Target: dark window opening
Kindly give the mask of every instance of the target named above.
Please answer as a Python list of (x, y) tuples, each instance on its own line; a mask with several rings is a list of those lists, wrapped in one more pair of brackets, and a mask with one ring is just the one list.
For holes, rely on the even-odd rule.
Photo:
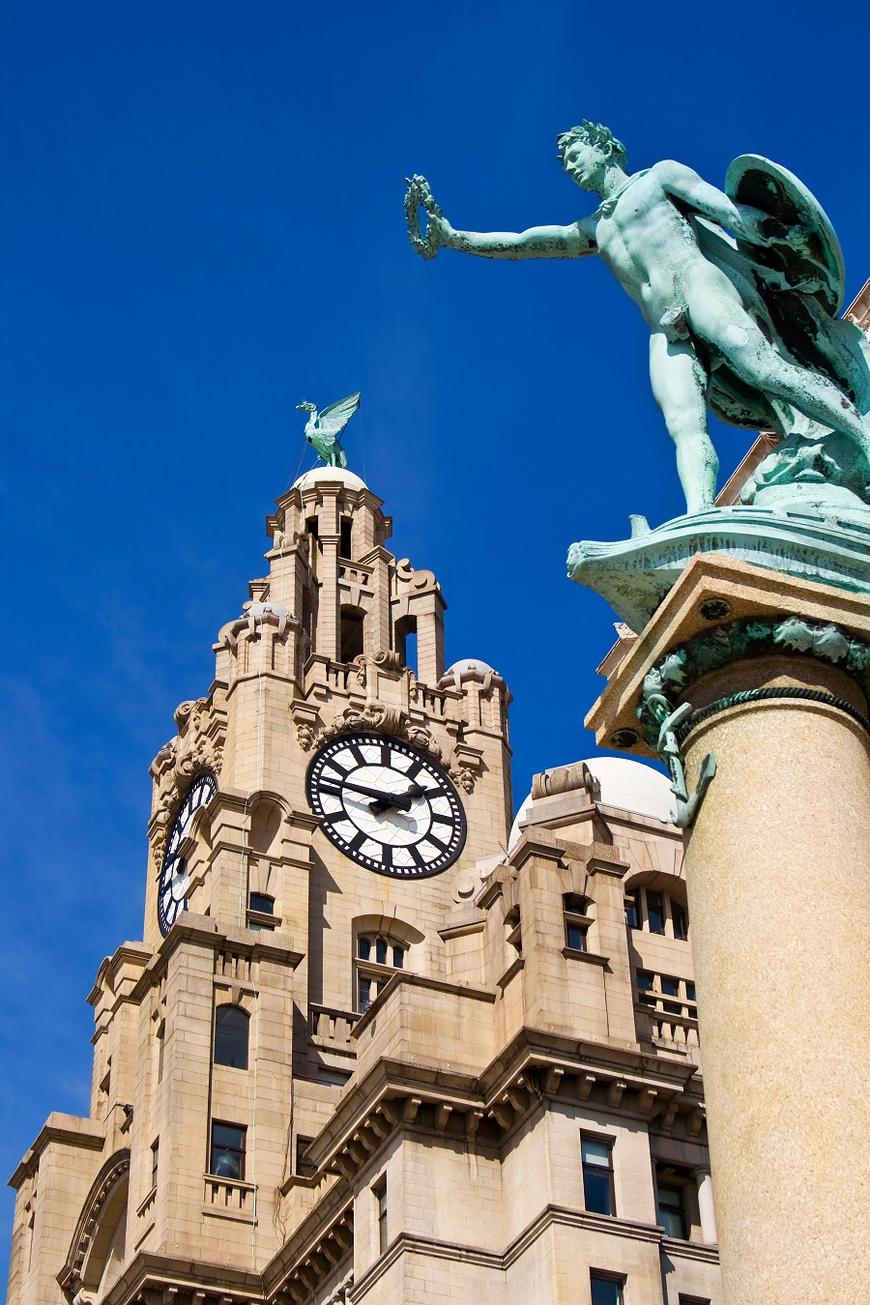
[(566, 940), (568, 948), (578, 951), (585, 951), (587, 948), (587, 941), (588, 927), (570, 922), (566, 923)]
[[(363, 1014), (377, 997), (380, 991), (390, 980), (389, 970), (403, 969), (406, 947), (385, 935), (358, 935), (356, 943), (356, 976), (357, 1010)], [(375, 966), (385, 968), (379, 971)]]
[(665, 933), (663, 902), (661, 893), (647, 891), (646, 894), (648, 926), (651, 933), (661, 934)]
[(590, 1275), (591, 1299), (591, 1305), (623, 1305), (622, 1279), (617, 1278), (592, 1271)]
[(628, 927), (635, 929), (641, 929), (641, 911), (639, 890), (636, 890), (626, 895), (625, 915)]
[(214, 1063), (244, 1070), (248, 1069), (249, 1015), (238, 1006), (226, 1004), (218, 1007), (215, 1014)]
[(386, 1176), (372, 1189), (375, 1200), (378, 1231), (378, 1244), (379, 1254), (383, 1254), (387, 1247), (387, 1181)]
[(683, 1199), (683, 1191), (681, 1186), (669, 1186), (659, 1182), (658, 1189), (658, 1221), (665, 1229), (666, 1234), (671, 1237), (685, 1239), (687, 1235), (686, 1222)]
[(614, 1200), (611, 1143), (602, 1139), (581, 1135), (581, 1151), (585, 1207), (588, 1211), (604, 1215), (614, 1215)]
[(151, 1189), (157, 1187), (159, 1160), (159, 1138), (152, 1143), (151, 1150), (152, 1157), (151, 1168)]
[(215, 1121), (212, 1125), (209, 1173), (214, 1176), (243, 1182), (245, 1174), (245, 1151), (246, 1127), (239, 1125)]
[(588, 898), (578, 894), (569, 893), (563, 895), (563, 907), (565, 914), (565, 922), (566, 944), (568, 948), (577, 951), (585, 951), (587, 947), (587, 940), (589, 921), (590, 902)]
[(688, 914), (684, 906), (672, 900), (671, 903), (671, 909), (673, 928), (673, 934), (676, 939), (683, 940), (687, 940), (688, 936)]
[(636, 981), (639, 999), (642, 1004), (655, 1006), (656, 999), (653, 989), (653, 973), (642, 971), (638, 971), (636, 977)]
[(352, 608), (342, 607), (340, 619), (340, 661), (347, 663), (352, 661), (363, 653), (364, 647), (364, 613)]
[(256, 892), (249, 893), (249, 909), (258, 912), (265, 914), (274, 914), (274, 906), (275, 898), (269, 895)]
[(397, 650), (403, 664), (417, 674), (418, 666), (417, 617), (406, 616), (399, 619), (396, 624), (396, 638)]
[(339, 553), (341, 557), (349, 560), (352, 559), (352, 519), (348, 517), (342, 517), (340, 521), (340, 534)]
[(522, 931), (520, 907), (516, 905), (505, 914), (505, 926), (507, 931), (506, 942), (515, 949), (517, 956), (521, 958), (523, 954), (522, 945)]
[(318, 539), (319, 532), (317, 515), (306, 518), (305, 531), (315, 539)]
[[(679, 981), (673, 978), (662, 976), (661, 981), (661, 990), (664, 996), (679, 996)], [(680, 1002), (671, 1002), (665, 1001), (663, 1004), (664, 1011), (673, 1014), (682, 1014), (682, 1008)]]

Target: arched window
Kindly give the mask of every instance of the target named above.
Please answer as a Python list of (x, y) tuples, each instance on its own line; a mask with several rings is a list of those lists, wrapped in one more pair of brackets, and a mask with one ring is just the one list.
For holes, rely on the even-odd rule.
[(235, 1005), (224, 1004), (218, 1007), (215, 1016), (214, 1063), (246, 1070), (248, 1066), (249, 1026), (249, 1016), (243, 1009)]

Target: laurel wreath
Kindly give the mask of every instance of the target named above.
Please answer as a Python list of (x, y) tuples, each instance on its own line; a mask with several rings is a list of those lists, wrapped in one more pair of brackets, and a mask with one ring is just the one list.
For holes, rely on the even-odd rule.
[[(436, 256), (439, 246), (431, 218), (433, 216), (442, 217), (442, 210), (435, 200), (428, 182), (424, 176), (415, 175), (407, 179), (407, 188), (404, 204), (409, 236), (413, 249), (423, 258), (430, 259)], [(421, 216), (422, 212), (427, 216), (426, 227), (424, 234)]]

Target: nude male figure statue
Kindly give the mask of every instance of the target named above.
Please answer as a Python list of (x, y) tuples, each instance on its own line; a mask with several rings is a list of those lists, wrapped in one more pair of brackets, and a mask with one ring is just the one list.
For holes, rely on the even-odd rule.
[[(585, 122), (557, 138), (562, 168), (580, 187), (602, 197), (596, 212), (567, 226), (538, 226), (520, 233), (457, 231), (444, 217), (423, 177), (411, 178), (406, 204), (412, 240), (419, 252), (431, 258), (440, 247), (498, 259), (575, 258), (598, 253), (640, 309), (650, 329), (650, 373), (653, 392), (675, 445), (678, 473), (690, 514), (714, 505), (718, 460), (706, 427), (711, 374), (724, 365), (733, 388), (758, 395), (771, 424), (787, 435), (797, 413), (847, 436), (870, 458), (870, 421), (829, 374), (800, 363), (778, 341), (766, 318), (764, 305), (748, 284), (754, 277), (735, 272), (709, 247), (712, 239), (724, 248), (731, 231), (743, 249), (789, 242), (790, 230), (768, 212), (735, 201), (686, 166), (668, 159), (629, 176), (625, 148), (605, 126)], [(422, 208), (427, 225), (424, 239), (419, 235), (419, 213)]]

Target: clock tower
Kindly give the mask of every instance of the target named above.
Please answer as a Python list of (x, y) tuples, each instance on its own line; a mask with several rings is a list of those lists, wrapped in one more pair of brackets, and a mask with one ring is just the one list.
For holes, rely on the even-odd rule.
[(436, 577), (389, 552), (391, 521), (363, 480), (343, 467), (321, 467), (298, 478), (268, 519), (267, 570), (216, 636), (214, 680), (207, 692), (175, 709), (176, 731), (154, 757), (142, 941), (125, 942), (101, 964), (89, 999), (94, 1011), (92, 1091), (88, 1116), (52, 1113), (11, 1178), (17, 1193), (8, 1305), (423, 1305), (469, 1297), (501, 1304), (720, 1301), (680, 832), (671, 822), (667, 779), (632, 760), (601, 758), (540, 773), (511, 827), (507, 685), (492, 667), (477, 659), (444, 664), (444, 601)]

